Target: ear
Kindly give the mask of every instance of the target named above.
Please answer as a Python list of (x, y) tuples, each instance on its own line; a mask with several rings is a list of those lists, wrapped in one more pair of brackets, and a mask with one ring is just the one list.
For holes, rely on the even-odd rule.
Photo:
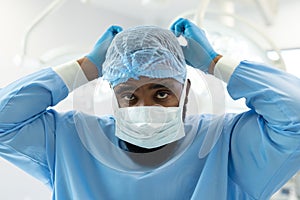
[(185, 106), (188, 102), (188, 96), (190, 91), (191, 83), (190, 79), (187, 80), (186, 92), (185, 103), (184, 102)]

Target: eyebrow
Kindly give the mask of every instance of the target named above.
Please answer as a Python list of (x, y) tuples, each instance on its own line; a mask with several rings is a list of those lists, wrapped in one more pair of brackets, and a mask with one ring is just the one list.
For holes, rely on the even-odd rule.
[(125, 85), (120, 85), (119, 87), (115, 89), (115, 93), (118, 94), (122, 93), (124, 91), (133, 91), (137, 89), (137, 87), (132, 85), (127, 85), (123, 84)]
[(164, 88), (171, 89), (172, 91), (175, 87), (176, 89), (176, 86), (174, 82), (166, 81), (162, 81), (159, 83), (154, 83), (154, 84), (151, 88), (155, 89)]
[[(115, 89), (115, 93), (118, 94), (119, 94), (125, 91), (134, 91), (138, 89), (137, 87), (132, 85), (128, 85), (124, 84), (125, 85), (120, 85), (119, 87)], [(151, 90), (158, 89), (163, 89), (161, 88), (168, 89), (172, 88), (173, 84), (164, 83), (160, 84), (158, 83), (154, 83), (149, 86), (150, 91)]]
[(169, 87), (161, 84), (152, 84), (154, 85), (151, 85), (150, 84), (149, 89), (155, 89), (168, 88), (169, 90)]

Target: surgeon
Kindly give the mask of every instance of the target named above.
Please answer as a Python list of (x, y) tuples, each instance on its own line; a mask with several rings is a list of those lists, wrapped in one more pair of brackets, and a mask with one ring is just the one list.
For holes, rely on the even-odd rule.
[[(268, 199), (300, 169), (300, 95), (299, 90), (300, 80), (292, 75), (264, 64), (247, 61), (237, 61), (215, 52), (207, 39), (204, 31), (187, 19), (181, 18), (174, 22), (169, 30), (153, 26), (138, 26), (124, 30), (117, 26), (110, 27), (100, 38), (91, 52), (79, 60), (41, 70), (12, 83), (0, 91), (0, 155), (49, 186), (53, 193), (52, 199), (63, 200), (118, 200), (122, 199), (139, 200), (241, 200)], [(214, 115), (210, 114), (186, 115), (185, 107), (188, 99), (191, 82), (187, 77), (186, 64), (227, 82), (227, 90), (233, 99), (245, 98), (249, 111), (237, 114)], [(59, 113), (52, 108), (74, 90), (84, 84), (99, 77), (109, 82), (113, 92), (113, 103), (114, 115), (97, 117), (77, 111)], [(186, 46), (181, 47), (177, 39), (181, 35), (188, 41)]]

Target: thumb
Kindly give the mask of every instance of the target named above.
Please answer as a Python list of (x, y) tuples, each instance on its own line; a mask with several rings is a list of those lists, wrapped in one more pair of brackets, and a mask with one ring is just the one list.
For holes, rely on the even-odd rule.
[(114, 25), (112, 26), (107, 30), (111, 33), (112, 36), (118, 35), (117, 34), (123, 30), (123, 28), (119, 26)]

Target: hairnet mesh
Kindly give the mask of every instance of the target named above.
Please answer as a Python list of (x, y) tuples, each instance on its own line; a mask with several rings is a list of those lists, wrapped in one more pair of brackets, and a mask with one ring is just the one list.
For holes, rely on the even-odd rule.
[(106, 58), (102, 70), (104, 79), (109, 81), (113, 87), (121, 83), (126, 82), (129, 78), (138, 79), (140, 75), (152, 78), (173, 78), (182, 83), (184, 83), (186, 76), (186, 66), (184, 56), (180, 45), (174, 34), (169, 30), (154, 26), (139, 26), (137, 27), (131, 28), (121, 32), (116, 35), (107, 51)]

